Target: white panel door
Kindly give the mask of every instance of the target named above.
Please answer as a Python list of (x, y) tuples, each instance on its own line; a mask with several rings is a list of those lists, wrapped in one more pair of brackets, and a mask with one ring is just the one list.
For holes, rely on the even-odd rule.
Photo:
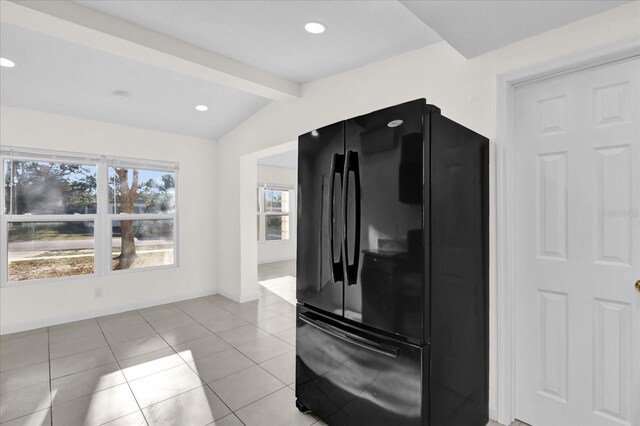
[(640, 293), (633, 287), (640, 278), (640, 59), (614, 63), (522, 86), (516, 89), (516, 214), (515, 268), (516, 274), (516, 418), (534, 425), (640, 425)]

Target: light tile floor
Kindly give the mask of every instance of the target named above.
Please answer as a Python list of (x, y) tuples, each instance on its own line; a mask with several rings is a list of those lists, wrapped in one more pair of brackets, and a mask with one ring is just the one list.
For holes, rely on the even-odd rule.
[(295, 354), (295, 318), (293, 306), (267, 289), (260, 288), (260, 299), (242, 305), (217, 295), (19, 333), (0, 336), (0, 423), (4, 426), (27, 425), (31, 426), (120, 425), (310, 425), (319, 422), (315, 416), (300, 414), (295, 407), (294, 386)]
[(295, 313), (292, 305), (265, 288), (259, 287), (260, 300), (239, 304), (218, 295), (210, 296), (15, 334), (0, 336), (0, 422), (2, 426), (149, 425), (323, 425), (316, 417), (299, 413), (295, 406), (294, 386), (295, 374)]
[(259, 285), (274, 293), (284, 299), (289, 303), (295, 305), (296, 301), (296, 263), (294, 259), (288, 261), (284, 261), (260, 264), (258, 266), (258, 281)]
[(287, 260), (285, 261), (274, 262), (268, 263), (263, 263), (258, 265), (258, 281), (288, 276), (296, 277), (296, 260)]

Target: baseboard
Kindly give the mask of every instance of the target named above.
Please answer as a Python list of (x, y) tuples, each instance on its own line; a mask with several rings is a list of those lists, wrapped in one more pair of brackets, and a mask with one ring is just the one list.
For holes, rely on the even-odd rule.
[(256, 300), (260, 297), (259, 296), (257, 292), (253, 294), (245, 297), (243, 297), (241, 298), (239, 303), (243, 303), (255, 300)]
[(259, 260), (258, 263), (259, 264), (273, 263), (276, 262), (287, 261), (296, 260), (296, 257), (294, 256), (292, 257), (279, 258), (267, 259)]
[(497, 408), (495, 407), (489, 406), (489, 419), (497, 422), (497, 417), (498, 419), (497, 412)]
[(32, 321), (28, 321), (4, 326), (0, 326), (0, 335), (8, 334), (46, 327), (108, 315), (164, 304), (177, 302), (185, 300), (219, 293), (217, 291), (205, 290), (201, 291), (185, 294), (179, 296), (152, 300), (106, 308), (69, 315), (65, 315)]
[(257, 300), (259, 296), (258, 296), (257, 292), (251, 295), (246, 296), (242, 297), (238, 297), (238, 296), (227, 292), (223, 290), (221, 290), (217, 293), (225, 297), (238, 303), (243, 303), (255, 300)]

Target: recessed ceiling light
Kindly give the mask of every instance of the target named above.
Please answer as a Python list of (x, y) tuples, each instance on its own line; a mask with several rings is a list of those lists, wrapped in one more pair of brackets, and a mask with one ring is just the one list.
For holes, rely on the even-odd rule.
[(319, 34), (323, 33), (326, 29), (326, 25), (320, 22), (309, 22), (305, 24), (305, 30), (310, 33), (315, 34)]
[(205, 105), (196, 105), (195, 108), (198, 112), (199, 111), (203, 112), (208, 110), (208, 107)]
[(6, 58), (2, 57), (0, 57), (0, 66), (8, 68), (12, 68), (15, 67), (15, 63), (12, 61)]

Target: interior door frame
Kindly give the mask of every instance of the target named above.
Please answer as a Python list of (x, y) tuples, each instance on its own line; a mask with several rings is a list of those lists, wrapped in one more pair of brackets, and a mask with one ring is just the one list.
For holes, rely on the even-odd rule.
[(256, 190), (258, 182), (257, 171), (259, 158), (273, 155), (293, 150), (297, 150), (299, 141), (295, 140), (245, 154), (240, 157), (239, 165), (240, 181), (239, 189), (240, 199), (240, 287), (235, 293), (229, 293), (221, 289), (220, 294), (237, 302), (242, 303), (258, 299), (258, 276), (257, 272), (258, 258), (257, 224), (256, 217)]
[(515, 90), (517, 86), (560, 75), (569, 74), (613, 62), (640, 56), (640, 37), (633, 37), (593, 48), (588, 50), (503, 74), (497, 75), (497, 107), (496, 111), (497, 123), (495, 147), (496, 151), (496, 186), (497, 224), (497, 408), (497, 421), (502, 424), (509, 425), (515, 420), (515, 368), (516, 364), (515, 349), (515, 310), (516, 272), (514, 267), (515, 249), (514, 233), (515, 195), (516, 191), (514, 166), (517, 145), (515, 141)]

